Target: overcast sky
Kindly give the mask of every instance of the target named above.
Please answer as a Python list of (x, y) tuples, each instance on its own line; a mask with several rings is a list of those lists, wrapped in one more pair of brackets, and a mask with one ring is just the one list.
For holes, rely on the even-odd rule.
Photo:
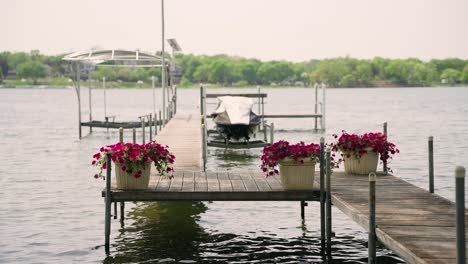
[[(185, 53), (214, 55), (225, 54), (267, 60), (281, 60), (302, 61), (314, 58), (320, 59), (330, 57), (348, 56), (360, 58), (370, 58), (377, 56), (392, 58), (418, 57), (422, 59), (454, 57), (468, 59), (468, 0), (393, 0), (389, 1), (371, 0), (165, 0), (166, 38), (176, 38)], [(0, 0), (0, 51), (27, 51), (37, 49), (46, 54), (55, 54), (86, 49), (92, 47), (134, 49), (153, 52), (161, 49), (161, 0)]]

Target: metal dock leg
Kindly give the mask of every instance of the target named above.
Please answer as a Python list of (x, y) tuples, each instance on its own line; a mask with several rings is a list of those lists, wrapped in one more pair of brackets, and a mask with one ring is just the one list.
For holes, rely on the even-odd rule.
[(107, 156), (107, 161), (106, 182), (106, 187), (105, 208), (105, 253), (109, 253), (110, 242), (111, 214), (111, 205), (112, 201), (111, 196), (111, 158), (109, 154)]
[(375, 194), (376, 184), (376, 174), (372, 171), (369, 175), (369, 221), (368, 244), (368, 264), (375, 264), (376, 262), (376, 205), (376, 198)]
[(320, 213), (321, 235), (321, 250), (325, 250), (325, 218), (325, 192), (324, 188), (325, 182), (325, 156), (324, 158), (325, 152), (324, 144), (325, 140), (322, 136), (320, 139), (320, 151), (321, 149), (320, 156)]
[(300, 203), (301, 209), (301, 219), (304, 220), (305, 220), (305, 206), (307, 206), (307, 203), (305, 201), (301, 201)]
[(466, 260), (465, 229), (465, 173), (465, 168), (461, 166), (457, 166), (455, 170), (456, 186), (456, 239), (457, 243), (456, 264), (466, 264)]
[(327, 248), (327, 255), (331, 257), (331, 247), (332, 241), (331, 243), (332, 233), (332, 215), (331, 194), (331, 157), (330, 148), (328, 147), (326, 151), (327, 166), (326, 185), (326, 226)]
[(125, 206), (125, 202), (120, 202), (120, 219), (121, 227), (125, 226), (124, 225), (124, 220), (125, 214), (124, 210)]
[(331, 196), (331, 162), (330, 147), (328, 147), (327, 150), (327, 177), (326, 181), (327, 191), (326, 197), (327, 203), (326, 209), (327, 215), (327, 254), (330, 258), (331, 256), (331, 248), (332, 226), (332, 217)]
[(430, 136), (428, 139), (428, 151), (429, 169), (429, 191), (430, 193), (434, 193), (434, 164), (433, 145), (433, 136)]

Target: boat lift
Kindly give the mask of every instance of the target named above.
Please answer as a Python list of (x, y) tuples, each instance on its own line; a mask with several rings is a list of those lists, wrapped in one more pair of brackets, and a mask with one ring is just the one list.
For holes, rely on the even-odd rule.
[[(260, 148), (274, 144), (274, 130), (275, 128), (274, 123), (267, 124), (267, 119), (280, 118), (314, 118), (314, 131), (325, 131), (325, 124), (326, 89), (326, 85), (322, 83), (320, 84), (314, 84), (315, 94), (314, 114), (265, 114), (265, 99), (268, 95), (265, 93), (261, 93), (260, 87), (257, 87), (257, 93), (206, 93), (206, 88), (202, 86), (200, 88), (200, 103), (203, 153), (206, 155), (206, 150), (209, 146), (213, 147), (241, 149)], [(214, 117), (210, 114), (207, 114), (207, 100), (210, 99), (219, 97), (222, 96), (242, 96), (257, 99), (258, 111), (257, 115), (262, 119), (258, 133), (263, 134), (263, 139), (258, 139), (251, 141), (227, 141), (221, 138), (216, 130), (208, 129), (207, 119)], [(321, 92), (322, 98), (320, 101), (319, 97), (319, 91)]]
[[(92, 134), (92, 127), (107, 128), (137, 128), (141, 126), (160, 126), (167, 123), (170, 118), (175, 114), (177, 101), (177, 89), (175, 85), (168, 86), (165, 76), (170, 68), (169, 62), (160, 56), (142, 52), (138, 50), (134, 51), (122, 50), (89, 50), (91, 51), (73, 53), (62, 58), (70, 63), (72, 74), (72, 78), (77, 96), (78, 106), (79, 138), (82, 139), (82, 126), (88, 126)], [(153, 100), (153, 109), (152, 113), (140, 116), (139, 121), (125, 122), (115, 122), (115, 116), (111, 115), (107, 115), (106, 96), (106, 81), (104, 77), (103, 81), (104, 101), (104, 120), (93, 120), (92, 111), (92, 88), (88, 86), (89, 96), (89, 122), (82, 122), (81, 101), (81, 74), (83, 66), (92, 67), (118, 67), (141, 68), (153, 68), (162, 67), (162, 107), (162, 112), (159, 110), (159, 119), (156, 112), (155, 77), (152, 78)]]

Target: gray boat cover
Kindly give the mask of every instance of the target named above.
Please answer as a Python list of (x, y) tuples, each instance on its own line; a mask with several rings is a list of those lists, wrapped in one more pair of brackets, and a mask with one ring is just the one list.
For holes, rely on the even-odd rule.
[[(246, 97), (234, 96), (223, 96), (218, 98), (218, 106), (214, 113), (218, 117), (216, 121), (217, 124), (232, 125), (238, 125), (236, 124), (245, 125), (249, 125), (251, 121), (251, 114), (252, 108), (254, 103), (252, 99)], [(225, 112), (227, 115), (225, 119), (220, 118), (225, 115), (219, 115)]]

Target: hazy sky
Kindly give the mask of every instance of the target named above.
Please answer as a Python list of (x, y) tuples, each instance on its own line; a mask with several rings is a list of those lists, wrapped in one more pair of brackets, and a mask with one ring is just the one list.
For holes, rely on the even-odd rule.
[[(166, 38), (176, 38), (185, 53), (204, 54), (224, 54), (268, 60), (281, 59), (300, 61), (316, 58), (347, 56), (365, 58), (377, 56), (392, 58), (416, 57), (423, 59), (453, 57), (468, 59), (468, 0), (393, 0), (389, 1), (371, 0), (165, 0)], [(95, 46), (106, 48), (138, 49), (153, 52), (161, 49), (161, 0), (0, 0), (0, 51), (27, 51), (37, 49), (46, 54), (56, 54), (85, 49)]]

